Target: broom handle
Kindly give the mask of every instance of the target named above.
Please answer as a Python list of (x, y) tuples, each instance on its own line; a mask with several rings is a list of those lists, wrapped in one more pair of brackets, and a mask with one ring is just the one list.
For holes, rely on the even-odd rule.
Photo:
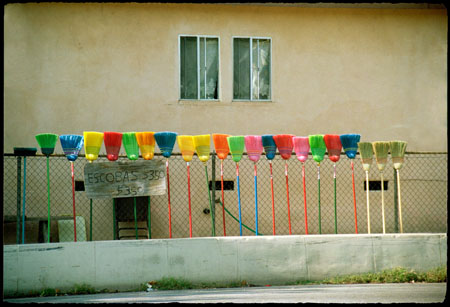
[(321, 218), (320, 201), (320, 163), (318, 163), (318, 214), (319, 230), (319, 234), (321, 234)]
[(151, 197), (149, 194), (148, 199), (148, 231), (149, 239), (151, 239)]
[(25, 212), (26, 206), (25, 202), (26, 194), (26, 156), (24, 156), (24, 171), (23, 190), (23, 200), (22, 219), (22, 244), (26, 243), (25, 242)]
[(302, 164), (302, 170), (303, 188), (304, 203), (305, 221), (305, 234), (308, 234), (308, 230), (307, 213), (306, 195), (305, 172), (305, 165), (303, 161)]
[(116, 217), (115, 204), (116, 202), (114, 197), (113, 199), (113, 206), (112, 210), (113, 216), (113, 239), (115, 240), (117, 239), (116, 226)]
[(47, 186), (48, 204), (48, 218), (47, 237), (47, 243), (50, 243), (50, 229), (51, 225), (50, 208), (50, 184), (49, 165), (49, 156), (47, 154)]
[(368, 230), (368, 234), (370, 234), (371, 233), (370, 228), (370, 213), (369, 196), (369, 182), (368, 171), (366, 171), (366, 189), (367, 207), (367, 214)]
[(137, 210), (136, 197), (133, 197), (134, 214), (134, 219), (135, 231), (135, 235), (137, 241), (138, 239), (138, 234), (137, 217)]
[(187, 173), (188, 191), (188, 196), (189, 214), (189, 234), (192, 239), (192, 224), (191, 207), (191, 201), (190, 176), (190, 164), (191, 163), (187, 162)]
[(93, 212), (92, 199), (90, 199), (90, 235), (89, 237), (91, 242), (92, 240), (92, 234), (93, 220), (92, 215), (93, 217)]
[(354, 165), (353, 160), (351, 160), (352, 176), (352, 180), (353, 196), (354, 208), (355, 226), (355, 233), (358, 234), (357, 219), (357, 214), (356, 201), (355, 188), (354, 171)]
[(270, 176), (271, 188), (272, 206), (272, 213), (273, 231), (273, 235), (275, 235), (276, 234), (275, 229), (275, 216), (274, 201), (274, 197), (273, 180), (272, 163), (271, 159), (270, 161), (269, 159), (270, 171)]
[(221, 158), (221, 187), (222, 203), (223, 221), (223, 233), (225, 237), (226, 235), (226, 229), (225, 216), (225, 212), (224, 195), (224, 190), (223, 173), (223, 161)]
[(382, 210), (382, 216), (383, 230), (383, 234), (385, 234), (385, 223), (384, 206), (384, 185), (383, 172), (381, 170), (381, 192)]
[(403, 233), (402, 221), (401, 208), (401, 202), (400, 185), (400, 180), (399, 171), (397, 168), (396, 172), (397, 174), (397, 178), (398, 196), (398, 208), (399, 212), (400, 228), (400, 232)]
[(74, 227), (74, 242), (77, 242), (76, 229), (76, 218), (75, 201), (75, 189), (74, 172), (74, 165), (73, 161), (70, 161), (71, 165), (71, 169), (72, 187), (73, 205), (73, 209)]
[(334, 181), (334, 203), (335, 221), (335, 234), (337, 234), (337, 209), (336, 192), (336, 163), (334, 163), (333, 168), (334, 166), (334, 171), (333, 175)]
[(166, 164), (167, 182), (168, 200), (168, 211), (169, 229), (169, 238), (172, 238), (171, 219), (171, 211), (170, 194), (170, 189), (169, 172), (169, 166), (168, 157), (166, 160)]
[(288, 217), (289, 231), (289, 235), (291, 235), (291, 227), (290, 210), (289, 192), (288, 177), (288, 167), (286, 159), (285, 161), (285, 173), (286, 183), (287, 199)]
[(212, 233), (213, 238), (215, 235), (215, 224), (213, 212), (213, 207), (211, 199), (211, 195), (209, 185), (209, 181), (208, 177), (207, 166), (206, 162), (204, 162), (205, 168), (206, 180), (208, 192), (209, 201), (210, 209)]
[(239, 218), (240, 236), (242, 236), (242, 227), (241, 210), (240, 192), (239, 179), (239, 165), (240, 164), (236, 163), (236, 170), (237, 182), (238, 200)]
[(257, 191), (257, 166), (255, 161), (254, 166), (254, 177), (255, 195), (255, 234), (257, 237), (258, 233), (258, 208)]

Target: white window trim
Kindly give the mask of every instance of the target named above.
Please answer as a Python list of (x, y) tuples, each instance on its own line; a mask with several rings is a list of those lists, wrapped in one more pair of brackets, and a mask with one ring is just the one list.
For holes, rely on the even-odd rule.
[[(231, 44), (233, 61), (232, 66), (233, 66), (232, 71), (232, 96), (234, 96), (234, 38), (246, 38), (250, 39), (250, 99), (236, 99), (232, 98), (232, 101), (238, 101), (236, 102), (242, 101), (246, 102), (251, 101), (256, 101), (269, 102), (273, 101), (272, 80), (272, 37), (252, 36), (232, 36)], [(253, 99), (253, 95), (252, 88), (253, 90), (252, 79), (253, 75), (252, 70), (252, 62), (253, 58), (252, 51), (252, 39), (266, 39), (270, 40), (270, 90), (269, 88), (270, 95), (270, 99)], [(259, 84), (259, 79), (258, 82)]]
[[(220, 50), (220, 37), (212, 35), (201, 35), (183, 34), (179, 34), (178, 37), (178, 97), (179, 101), (220, 101), (221, 95), (220, 85), (221, 79), (220, 77), (221, 73)], [(217, 99), (204, 99), (200, 98), (200, 52), (199, 48), (200, 44), (200, 38), (217, 38), (218, 42), (218, 80), (217, 85), (218, 95)], [(181, 98), (181, 63), (180, 59), (181, 55), (181, 37), (197, 37), (197, 75), (198, 79), (197, 94), (197, 98), (195, 99), (185, 98)], [(206, 49), (206, 43), (205, 46)], [(206, 56), (206, 50), (205, 53)]]

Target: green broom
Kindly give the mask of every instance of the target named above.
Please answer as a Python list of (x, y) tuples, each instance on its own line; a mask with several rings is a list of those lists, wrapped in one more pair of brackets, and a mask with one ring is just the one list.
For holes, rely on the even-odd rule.
[(390, 144), (391, 155), (393, 163), (394, 168), (396, 172), (397, 178), (398, 200), (398, 207), (400, 226), (400, 232), (403, 233), (402, 221), (401, 208), (401, 201), (400, 184), (400, 180), (399, 171), (403, 165), (405, 152), (406, 150), (407, 142), (401, 141), (391, 141)]
[(370, 169), (373, 159), (373, 148), (372, 143), (368, 142), (358, 142), (358, 147), (360, 154), (361, 161), (366, 175), (366, 187), (367, 209), (367, 214), (368, 230), (368, 234), (370, 234), (370, 215), (369, 194), (369, 180), (368, 173)]
[(47, 242), (50, 243), (50, 228), (51, 224), (50, 217), (50, 185), (49, 162), (49, 157), (54, 151), (55, 146), (58, 139), (58, 134), (44, 133), (43, 134), (39, 134), (35, 136), (36, 139), (41, 149), (42, 154), (46, 155), (47, 161), (47, 183), (48, 205), (48, 223), (47, 232), (48, 230), (47, 238)]
[(384, 204), (384, 185), (383, 172), (386, 165), (388, 156), (389, 148), (389, 142), (378, 141), (372, 143), (374, 152), (376, 158), (377, 166), (380, 172), (381, 180), (381, 190), (382, 212), (383, 234), (385, 234), (385, 225)]
[(318, 166), (318, 208), (319, 230), (319, 234), (321, 234), (321, 220), (320, 197), (320, 162), (324, 159), (324, 155), (326, 151), (326, 145), (324, 139), (324, 135), (318, 134), (320, 135), (309, 135), (309, 142), (312, 155)]

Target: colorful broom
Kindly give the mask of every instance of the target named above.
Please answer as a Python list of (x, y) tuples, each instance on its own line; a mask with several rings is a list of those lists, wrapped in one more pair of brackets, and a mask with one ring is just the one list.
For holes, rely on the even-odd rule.
[(383, 171), (387, 163), (388, 154), (389, 150), (389, 142), (378, 141), (372, 143), (378, 169), (380, 173), (381, 179), (381, 192), (382, 212), (383, 234), (385, 234), (385, 226), (384, 203), (384, 186)]
[(215, 208), (213, 205), (211, 198), (207, 168), (207, 161), (209, 160), (210, 152), (210, 133), (205, 135), (198, 135), (194, 136), (194, 144), (199, 160), (204, 163), (205, 171), (206, 181), (208, 193), (210, 208), (212, 228), (212, 236), (215, 236)]
[(282, 135), (277, 135), (273, 136), (273, 138), (279, 151), (281, 156), (285, 161), (285, 171), (286, 185), (287, 199), (288, 217), (289, 231), (289, 235), (291, 235), (291, 230), (290, 207), (289, 195), (288, 174), (288, 168), (287, 161), (291, 156), (293, 148), (293, 143), (292, 138), (295, 136), (288, 134), (280, 134)]
[(262, 142), (264, 149), (266, 157), (269, 160), (270, 170), (271, 194), (272, 200), (272, 213), (273, 231), (273, 235), (277, 234), (276, 233), (275, 228), (275, 219), (274, 198), (273, 179), (272, 164), (272, 160), (274, 159), (276, 152), (276, 145), (273, 138), (273, 135), (267, 135), (262, 135)]
[(358, 134), (342, 134), (344, 135), (340, 135), (340, 140), (342, 144), (344, 150), (347, 156), (350, 160), (351, 161), (352, 177), (353, 198), (354, 208), (355, 229), (355, 233), (358, 234), (357, 220), (356, 199), (355, 189), (354, 170), (354, 165), (353, 161), (356, 155), (357, 151), (357, 145), (360, 139), (360, 135)]
[(393, 163), (394, 168), (396, 171), (397, 178), (398, 200), (398, 208), (400, 224), (400, 232), (403, 233), (402, 221), (401, 208), (401, 201), (400, 184), (400, 180), (399, 171), (403, 165), (405, 152), (406, 150), (407, 142), (401, 141), (391, 141), (390, 144), (391, 155)]
[[(144, 160), (149, 160), (153, 159), (154, 155), (155, 143), (154, 132), (147, 131), (145, 132), (136, 132), (136, 137), (141, 153), (142, 156)], [(149, 237), (151, 240), (151, 197), (152, 196), (148, 195), (148, 231)]]
[(74, 169), (74, 162), (78, 157), (79, 152), (83, 146), (83, 136), (79, 135), (61, 135), (59, 137), (64, 153), (69, 161), (70, 161), (71, 167), (72, 190), (73, 202), (73, 208), (74, 230), (74, 242), (77, 242), (76, 221), (75, 192)]
[(373, 148), (372, 143), (368, 142), (358, 142), (358, 147), (363, 168), (365, 172), (366, 176), (366, 193), (367, 211), (368, 233), (369, 234), (371, 233), (370, 228), (370, 214), (369, 193), (369, 180), (368, 173), (370, 169), (372, 163), (373, 157)]
[(231, 137), (227, 137), (227, 140), (232, 157), (233, 160), (236, 164), (237, 187), (238, 197), (239, 222), (240, 230), (240, 236), (242, 236), (242, 228), (241, 205), (240, 196), (239, 173), (239, 161), (241, 160), (244, 149), (245, 144), (245, 140), (244, 136), (229, 136)]
[(169, 229), (169, 238), (172, 238), (171, 221), (171, 211), (170, 192), (169, 169), (169, 157), (171, 156), (174, 145), (176, 141), (177, 133), (166, 131), (161, 132), (157, 132), (154, 134), (155, 140), (162, 154), (166, 159), (167, 186), (168, 196), (168, 207)]
[[(138, 145), (135, 132), (125, 132), (122, 137), (123, 145), (126, 153), (129, 160), (138, 160), (139, 156), (139, 145)], [(133, 197), (134, 212), (135, 234), (136, 240), (138, 240), (137, 214), (137, 210), (136, 197)]]
[(336, 162), (340, 159), (340, 155), (342, 148), (342, 146), (339, 135), (334, 135), (328, 134), (324, 136), (324, 139), (328, 152), (329, 159), (333, 162), (334, 171), (333, 175), (334, 181), (334, 202), (335, 222), (335, 234), (337, 234), (337, 212), (336, 189)]
[(262, 137), (258, 135), (246, 135), (244, 141), (245, 139), (245, 145), (248, 156), (250, 160), (254, 162), (254, 175), (255, 197), (255, 235), (258, 235), (258, 209), (257, 186), (257, 162), (259, 159), (263, 150)]
[(47, 161), (47, 185), (48, 207), (48, 229), (47, 227), (48, 235), (47, 242), (50, 243), (50, 230), (51, 226), (50, 215), (50, 184), (49, 161), (49, 157), (54, 151), (55, 146), (58, 138), (58, 134), (44, 133), (43, 134), (39, 134), (35, 136), (39, 146), (40, 146), (42, 154), (46, 155)]
[[(85, 156), (87, 160), (91, 163), (97, 159), (101, 146), (103, 142), (103, 133), (99, 132), (89, 131), (83, 131), (84, 142)], [(90, 234), (89, 236), (91, 242), (92, 240), (92, 230), (93, 226), (92, 213), (92, 199), (90, 199)]]
[(178, 135), (177, 138), (178, 145), (180, 149), (183, 158), (187, 165), (187, 173), (188, 193), (188, 197), (189, 219), (189, 234), (192, 238), (192, 224), (191, 207), (191, 203), (190, 180), (190, 162), (192, 159), (195, 151), (194, 140), (191, 135)]
[(294, 150), (295, 152), (298, 160), (302, 163), (302, 168), (303, 190), (304, 203), (305, 221), (305, 234), (308, 234), (307, 209), (306, 196), (305, 169), (305, 163), (308, 157), (309, 152), (310, 148), (309, 141), (308, 137), (295, 137), (293, 138)]
[(319, 134), (317, 135), (310, 135), (309, 138), (309, 142), (311, 150), (312, 155), (315, 162), (317, 163), (318, 167), (318, 214), (319, 230), (319, 234), (321, 234), (321, 223), (320, 190), (320, 162), (324, 159), (324, 155), (326, 151), (326, 145), (324, 141), (323, 135)]
[(223, 170), (223, 163), (224, 159), (226, 159), (229, 152), (229, 148), (228, 144), (227, 139), (230, 135), (226, 134), (212, 134), (213, 141), (215, 148), (216, 153), (218, 157), (221, 161), (221, 190), (222, 202), (223, 224), (223, 233), (225, 237), (226, 235), (225, 211), (224, 194)]

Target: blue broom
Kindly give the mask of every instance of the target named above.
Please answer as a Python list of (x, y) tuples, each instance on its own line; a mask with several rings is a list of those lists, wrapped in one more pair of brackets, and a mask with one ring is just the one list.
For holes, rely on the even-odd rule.
[(273, 138), (273, 135), (265, 134), (267, 135), (262, 135), (262, 142), (264, 149), (266, 157), (269, 161), (270, 169), (271, 193), (272, 197), (272, 213), (273, 231), (273, 235), (275, 235), (276, 234), (275, 229), (275, 220), (274, 199), (273, 179), (272, 164), (272, 160), (274, 159), (276, 152), (276, 144)]
[(168, 205), (169, 227), (169, 238), (172, 238), (171, 221), (171, 212), (170, 193), (169, 170), (169, 162), (168, 158), (170, 157), (172, 153), (173, 147), (176, 141), (177, 135), (178, 134), (174, 132), (165, 131), (161, 132), (157, 132), (154, 134), (155, 140), (162, 154), (166, 159), (167, 186), (168, 196)]

